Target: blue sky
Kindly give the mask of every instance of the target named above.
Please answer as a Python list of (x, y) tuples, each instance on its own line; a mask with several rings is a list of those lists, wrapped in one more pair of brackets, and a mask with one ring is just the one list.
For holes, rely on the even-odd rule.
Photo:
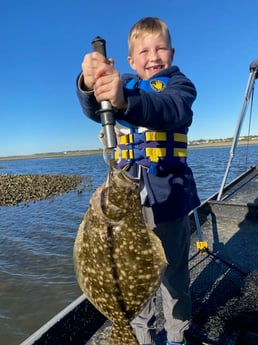
[[(132, 25), (141, 18), (147, 16), (157, 16), (166, 21), (170, 29), (174, 46), (176, 51), (174, 62), (195, 84), (198, 92), (198, 97), (193, 107), (194, 113), (194, 122), (190, 129), (189, 139), (223, 138), (233, 136), (249, 75), (249, 64), (258, 57), (258, 26), (257, 22), (258, 4), (257, 0), (219, 0), (215, 1), (193, 0), (137, 0), (115, 2), (103, 0), (94, 1), (70, 0), (0, 0), (0, 156), (6, 156), (72, 150), (92, 149), (103, 147), (97, 138), (101, 126), (89, 120), (83, 115), (76, 97), (75, 80), (81, 68), (81, 62), (85, 53), (91, 50), (91, 42), (97, 35), (105, 38), (107, 45), (107, 55), (115, 60), (115, 66), (122, 73), (131, 71), (127, 63), (127, 35)], [(251, 134), (258, 134), (257, 96), (255, 97)], [(248, 113), (241, 134), (245, 136), (248, 132)]]

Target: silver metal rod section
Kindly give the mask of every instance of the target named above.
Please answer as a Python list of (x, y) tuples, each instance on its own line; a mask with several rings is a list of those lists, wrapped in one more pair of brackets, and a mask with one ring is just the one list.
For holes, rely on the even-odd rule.
[(115, 119), (113, 109), (111, 103), (108, 101), (102, 101), (101, 104), (101, 111), (99, 111), (102, 125), (104, 129), (105, 137), (105, 145), (107, 149), (112, 149), (116, 147), (117, 145), (115, 129)]
[[(114, 110), (110, 102), (108, 101), (102, 101), (101, 104), (101, 108), (98, 112), (100, 116), (101, 121), (104, 131), (105, 141), (105, 145), (106, 149), (112, 149), (116, 147), (117, 145), (115, 129), (115, 119)], [(93, 51), (96, 51), (100, 53), (105, 57), (106, 57), (106, 41), (102, 38), (98, 36), (91, 42), (92, 44)]]
[(251, 65), (250, 69), (250, 73), (246, 89), (244, 94), (244, 98), (242, 104), (241, 110), (239, 116), (237, 125), (235, 131), (232, 144), (230, 151), (229, 158), (227, 166), (221, 185), (217, 198), (218, 202), (220, 200), (226, 183), (227, 178), (231, 165), (235, 152), (236, 147), (239, 137), (241, 130), (241, 129), (246, 112), (250, 100), (250, 96), (254, 88), (255, 79), (257, 78), (258, 68), (258, 60), (255, 60)]

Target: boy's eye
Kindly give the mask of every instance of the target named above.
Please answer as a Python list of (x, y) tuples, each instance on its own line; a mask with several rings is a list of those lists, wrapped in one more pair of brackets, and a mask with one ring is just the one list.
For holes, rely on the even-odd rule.
[[(163, 50), (167, 50), (167, 47), (160, 47), (156, 48), (156, 51)], [(140, 54), (148, 53), (148, 49), (144, 49), (140, 51)]]
[[(160, 46), (162, 47), (157, 47), (155, 48), (156, 52), (161, 51), (166, 51), (169, 49), (165, 46)], [(139, 54), (145, 54), (149, 53), (149, 49), (147, 48), (145, 48), (141, 50), (140, 49)]]

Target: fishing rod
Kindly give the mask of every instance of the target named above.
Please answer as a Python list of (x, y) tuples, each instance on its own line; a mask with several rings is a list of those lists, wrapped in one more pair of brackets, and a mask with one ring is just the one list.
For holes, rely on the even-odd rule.
[[(106, 101), (101, 101), (101, 109), (97, 111), (100, 116), (101, 121), (104, 131), (105, 143), (106, 149), (112, 149), (116, 147), (117, 145), (115, 130), (114, 125), (115, 127), (115, 120), (114, 111), (110, 102), (105, 100)], [(106, 41), (102, 38), (98, 36), (91, 42), (93, 50), (100, 53), (104, 56), (106, 57)]]

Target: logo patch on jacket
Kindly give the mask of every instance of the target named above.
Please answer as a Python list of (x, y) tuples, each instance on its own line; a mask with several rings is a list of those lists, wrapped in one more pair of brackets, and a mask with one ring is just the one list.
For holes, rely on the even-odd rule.
[(150, 81), (150, 85), (153, 90), (157, 92), (161, 92), (166, 86), (166, 85), (163, 81), (158, 79), (155, 79)]

